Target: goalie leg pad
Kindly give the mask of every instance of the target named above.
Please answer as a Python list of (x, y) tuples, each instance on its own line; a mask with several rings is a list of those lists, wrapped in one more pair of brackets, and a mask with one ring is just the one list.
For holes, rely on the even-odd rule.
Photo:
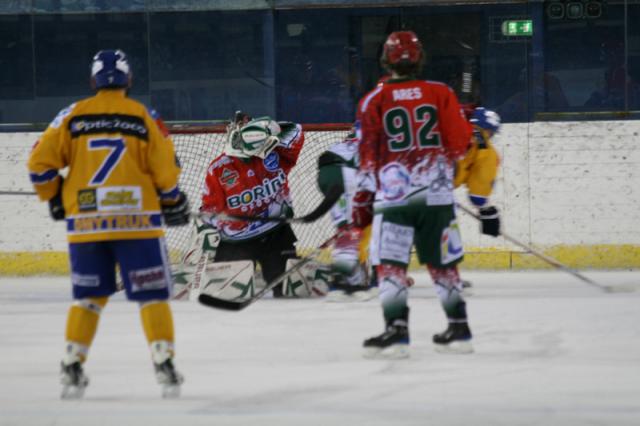
[(181, 260), (181, 264), (192, 265), (197, 265), (202, 255), (207, 255), (209, 259), (214, 259), (217, 248), (220, 242), (220, 235), (216, 228), (199, 218), (195, 218), (188, 250), (186, 251)]
[(171, 274), (173, 289), (172, 300), (189, 300), (189, 293), (194, 284), (197, 268), (197, 266), (184, 264), (174, 264), (171, 268)]
[[(329, 278), (330, 272), (328, 268), (314, 262), (307, 262), (304, 266), (288, 275), (283, 284), (283, 295), (286, 297), (303, 298), (323, 296), (327, 294), (329, 289)], [(288, 259), (286, 269), (290, 270), (300, 261), (297, 259)]]
[(251, 297), (255, 294), (255, 281), (254, 277), (255, 267), (254, 262), (249, 260), (241, 260), (243, 261), (221, 262), (215, 262), (208, 265), (205, 270), (203, 280), (203, 284), (200, 289), (199, 293), (209, 295), (218, 298), (230, 300), (239, 300)]

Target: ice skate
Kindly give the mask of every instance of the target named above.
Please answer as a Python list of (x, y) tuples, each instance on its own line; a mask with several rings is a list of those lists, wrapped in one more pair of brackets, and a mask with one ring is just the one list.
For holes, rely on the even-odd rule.
[(326, 302), (359, 302), (368, 301), (376, 298), (378, 294), (378, 290), (377, 287), (363, 286), (350, 286), (346, 288), (334, 288), (330, 290), (326, 297)]
[(156, 378), (162, 389), (162, 397), (170, 399), (173, 398), (178, 398), (180, 395), (180, 385), (184, 382), (184, 378), (175, 368), (171, 359), (168, 359), (160, 364), (154, 364), (155, 370)]
[(461, 323), (450, 323), (447, 329), (443, 332), (433, 336), (433, 341), (436, 351), (442, 353), (448, 353), (467, 354), (473, 352), (473, 347), (471, 343), (472, 335), (467, 323), (463, 322)]
[(81, 399), (84, 395), (85, 388), (88, 386), (89, 380), (87, 376), (84, 373), (82, 366), (80, 362), (75, 362), (68, 365), (61, 363), (61, 367), (60, 380), (63, 387), (61, 395), (61, 399)]
[(329, 291), (326, 297), (326, 302), (359, 302), (371, 300), (377, 297), (378, 293), (378, 289), (377, 286), (352, 284), (343, 276), (339, 274), (335, 274), (333, 280), (329, 287)]
[(400, 359), (409, 357), (409, 345), (410, 341), (408, 329), (406, 322), (402, 321), (396, 321), (392, 324), (387, 326), (386, 331), (380, 335), (365, 340), (363, 344), (365, 350), (364, 357), (371, 359)]
[(462, 294), (465, 296), (472, 296), (474, 293), (473, 283), (467, 280), (461, 280), (462, 288)]

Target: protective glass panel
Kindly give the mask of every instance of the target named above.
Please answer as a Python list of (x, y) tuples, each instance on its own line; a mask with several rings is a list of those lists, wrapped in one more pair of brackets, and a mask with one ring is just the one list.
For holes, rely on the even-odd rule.
[(29, 101), (33, 98), (33, 76), (32, 71), (33, 67), (32, 58), (31, 18), (27, 15), (0, 15), (0, 122), (12, 122), (30, 120), (29, 110), (31, 106)]
[(146, 19), (146, 14), (62, 14), (58, 15), (34, 15), (35, 31), (35, 52), (36, 62), (35, 67), (36, 101), (36, 114), (39, 120), (50, 120), (58, 110), (79, 97), (90, 96), (93, 92), (90, 87), (90, 67), (92, 59), (97, 51), (105, 49), (123, 49), (126, 53), (133, 71), (133, 85), (131, 91), (132, 95), (142, 95), (148, 92), (148, 77)]
[(272, 26), (269, 12), (238, 12), (164, 13), (151, 14), (150, 75), (151, 79), (150, 92), (152, 100), (165, 118), (172, 120), (209, 120), (230, 117), (235, 110), (243, 109), (253, 115), (272, 115), (274, 111), (273, 104), (274, 83), (270, 50)]
[(628, 109), (630, 105), (638, 102), (631, 98), (634, 83), (628, 80), (628, 74), (625, 64), (625, 5), (621, 3), (615, 4), (611, 2), (565, 2), (551, 1), (545, 3), (544, 60), (544, 68), (533, 83), (533, 90), (540, 94), (536, 99), (537, 109), (548, 113), (598, 111), (623, 111)]

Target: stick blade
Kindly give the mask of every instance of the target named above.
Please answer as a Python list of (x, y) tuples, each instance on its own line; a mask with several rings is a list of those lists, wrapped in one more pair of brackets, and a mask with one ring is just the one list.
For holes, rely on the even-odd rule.
[(206, 306), (224, 310), (233, 311), (238, 311), (243, 309), (251, 303), (251, 299), (240, 301), (227, 300), (214, 297), (210, 295), (206, 294), (199, 294), (198, 301), (202, 304)]
[(632, 284), (621, 284), (619, 285), (607, 285), (605, 289), (606, 294), (607, 293), (631, 293), (640, 290), (640, 286), (639, 286)]

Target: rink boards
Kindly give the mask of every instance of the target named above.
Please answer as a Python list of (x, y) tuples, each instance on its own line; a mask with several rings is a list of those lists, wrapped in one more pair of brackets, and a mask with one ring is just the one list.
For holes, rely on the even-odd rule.
[[(505, 124), (495, 141), (502, 162), (492, 201), (500, 210), (505, 231), (526, 244), (532, 245), (571, 267), (603, 269), (640, 267), (640, 210), (640, 146), (637, 142), (640, 125), (639, 121), (600, 121), (596, 122), (565, 122)], [(63, 223), (54, 223), (49, 219), (46, 204), (38, 202), (34, 196), (0, 195), (0, 274), (21, 274), (66, 273), (67, 267), (65, 228)], [(535, 269), (547, 266), (504, 240), (479, 235), (477, 221), (460, 213), (460, 225), (466, 252), (464, 267), (471, 269)], [(25, 166), (29, 150), (39, 135), (35, 133), (0, 133), (0, 171), (1, 191), (32, 191)], [(457, 194), (459, 201), (467, 200), (463, 189)], [(324, 230), (331, 229), (323, 222), (318, 226)]]

